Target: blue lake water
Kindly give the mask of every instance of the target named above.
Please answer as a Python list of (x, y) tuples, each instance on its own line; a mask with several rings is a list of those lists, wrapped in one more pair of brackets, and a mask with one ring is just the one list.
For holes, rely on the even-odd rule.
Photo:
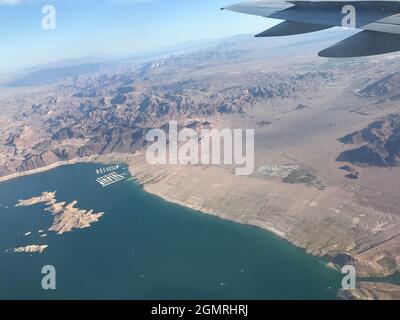
[[(103, 166), (96, 164), (77, 164), (57, 168), (53, 170), (0, 183), (0, 299), (231, 299), (334, 299), (342, 277), (340, 273), (327, 267), (324, 261), (307, 255), (301, 250), (263, 230), (223, 220), (172, 204), (147, 193), (131, 178), (103, 188), (96, 181), (96, 169)], [(106, 213), (88, 229), (76, 229), (61, 236), (48, 230), (46, 238), (40, 238), (39, 230), (47, 230), (52, 224), (53, 218), (50, 212), (44, 211), (45, 205), (39, 204), (28, 207), (14, 207), (18, 200), (38, 196), (45, 191), (57, 191), (57, 201), (78, 201), (77, 207)], [(53, 265), (56, 269), (56, 290), (46, 291), (41, 288), (41, 270), (44, 265)], [(31, 244), (45, 244), (49, 247), (41, 254), (13, 253), (5, 250)], [(23, 236), (31, 230), (31, 235)]]

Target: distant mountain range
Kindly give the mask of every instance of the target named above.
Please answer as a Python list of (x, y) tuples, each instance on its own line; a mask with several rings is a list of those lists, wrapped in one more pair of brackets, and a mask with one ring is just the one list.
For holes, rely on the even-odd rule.
[[(258, 105), (268, 103), (291, 103), (299, 114), (309, 109), (305, 101), (310, 100), (323, 88), (328, 88), (341, 77), (347, 77), (349, 68), (361, 71), (369, 59), (358, 59), (359, 63), (349, 67), (351, 61), (333, 62), (315, 57), (316, 47), (325, 47), (327, 41), (336, 41), (342, 33), (328, 31), (300, 37), (291, 37), (276, 39), (255, 39), (251, 36), (244, 35), (216, 41), (207, 41), (185, 45), (174, 51), (170, 48), (158, 53), (153, 53), (157, 58), (134, 57), (115, 61), (86, 63), (76, 65), (71, 61), (33, 69), (23, 76), (6, 84), (10, 86), (50, 85), (48, 90), (38, 98), (17, 98), (7, 102), (18, 110), (9, 121), (13, 124), (0, 132), (0, 140), (3, 154), (0, 175), (29, 170), (58, 161), (95, 154), (114, 152), (132, 152), (143, 148), (145, 135), (148, 129), (162, 125), (172, 119), (183, 119), (191, 125), (200, 125), (205, 121), (214, 121), (225, 115), (244, 115)], [(363, 165), (397, 165), (397, 118), (393, 116), (380, 125), (391, 128), (381, 139), (371, 138), (377, 131), (374, 124), (360, 133), (354, 133), (342, 139), (342, 143), (355, 143), (357, 137), (366, 144), (359, 149), (346, 151), (337, 159)], [(396, 94), (396, 80), (399, 75), (395, 73), (367, 85), (360, 93), (363, 97), (378, 96), (390, 96)], [(281, 66), (277, 69), (266, 66), (267, 61)], [(282, 47), (285, 47), (285, 57), (282, 61)]]
[[(154, 50), (148, 52), (110, 57), (90, 57), (84, 58), (63, 60), (40, 65), (4, 75), (0, 75), (0, 86), (12, 87), (31, 86), (38, 86), (47, 85), (66, 78), (89, 73), (97, 72), (105, 68), (137, 65), (150, 60), (165, 58), (175, 55), (179, 55), (209, 49), (227, 46), (231, 47), (235, 45), (243, 46), (243, 43), (253, 39), (253, 35), (239, 35), (221, 39), (209, 39), (185, 42), (176, 45)], [(319, 32), (301, 36), (297, 36), (275, 39), (269, 39), (265, 41), (259, 41), (260, 47), (264, 49), (264, 57), (278, 54), (277, 49), (284, 48), (289, 56), (297, 53), (301, 54), (305, 46), (307, 51), (311, 49), (310, 45), (312, 44), (322, 48), (326, 42), (334, 42), (343, 37), (346, 37), (352, 31), (344, 32), (346, 36), (342, 32), (338, 32), (334, 30)], [(297, 52), (290, 51), (294, 48)], [(255, 52), (260, 51), (255, 48)]]

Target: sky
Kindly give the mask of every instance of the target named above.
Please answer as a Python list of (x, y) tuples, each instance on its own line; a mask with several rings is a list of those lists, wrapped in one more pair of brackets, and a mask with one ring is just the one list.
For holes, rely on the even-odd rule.
[[(275, 22), (269, 19), (219, 10), (223, 6), (237, 2), (239, 0), (46, 0), (0, 0), (0, 73), (10, 72), (27, 67), (66, 59), (95, 56), (107, 56), (145, 52), (189, 41), (222, 38), (238, 34), (257, 33), (266, 29)], [(56, 11), (56, 30), (46, 30), (42, 28), (42, 8), (46, 5), (53, 5)]]

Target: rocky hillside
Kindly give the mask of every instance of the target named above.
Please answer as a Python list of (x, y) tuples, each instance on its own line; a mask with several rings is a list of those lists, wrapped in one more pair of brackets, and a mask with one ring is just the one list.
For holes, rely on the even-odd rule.
[[(328, 86), (334, 76), (331, 72), (315, 69), (311, 70), (295, 69), (284, 72), (256, 72), (241, 68), (237, 72), (237, 61), (244, 52), (235, 50), (230, 53), (225, 49), (221, 52), (202, 52), (148, 62), (136, 67), (113, 69), (66, 78), (54, 84), (48, 94), (38, 99), (33, 99), (34, 103), (18, 102), (20, 109), (25, 111), (16, 113), (11, 120), (13, 126), (0, 130), (0, 176), (41, 167), (62, 160), (68, 160), (78, 157), (115, 152), (133, 152), (145, 146), (145, 135), (150, 128), (161, 127), (171, 120), (181, 121), (191, 126), (195, 123), (199, 125), (204, 122), (211, 123), (221, 117), (238, 114), (245, 114), (258, 105), (266, 106), (273, 102), (307, 98), (315, 94), (321, 87)], [(215, 73), (215, 69), (221, 65), (221, 61), (233, 65), (224, 73)], [(199, 76), (193, 73), (194, 68), (201, 71)]]
[(357, 148), (345, 151), (338, 156), (337, 161), (349, 162), (361, 166), (374, 166), (383, 167), (400, 165), (400, 114), (392, 114), (370, 124), (367, 128), (352, 133), (338, 140), (344, 144), (357, 145)]
[(400, 72), (398, 72), (387, 75), (381, 79), (380, 79), (369, 84), (359, 91), (359, 94), (364, 97), (375, 97), (383, 99), (391, 100), (395, 100), (400, 99)]

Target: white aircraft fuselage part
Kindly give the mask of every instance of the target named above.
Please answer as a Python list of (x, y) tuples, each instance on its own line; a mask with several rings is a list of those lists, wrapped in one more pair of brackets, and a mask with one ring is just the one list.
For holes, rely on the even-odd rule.
[[(336, 57), (342, 57), (361, 56), (386, 53), (400, 50), (400, 1), (370, 0), (339, 1), (335, 0), (272, 1), (264, 0), (238, 3), (222, 8), (228, 10), (270, 18), (284, 20), (285, 22), (262, 32), (256, 36), (260, 37), (281, 36), (319, 31), (332, 27), (343, 27), (363, 30), (360, 34), (351, 37), (327, 49), (321, 51), (320, 55)], [(352, 51), (352, 42), (356, 42)]]

